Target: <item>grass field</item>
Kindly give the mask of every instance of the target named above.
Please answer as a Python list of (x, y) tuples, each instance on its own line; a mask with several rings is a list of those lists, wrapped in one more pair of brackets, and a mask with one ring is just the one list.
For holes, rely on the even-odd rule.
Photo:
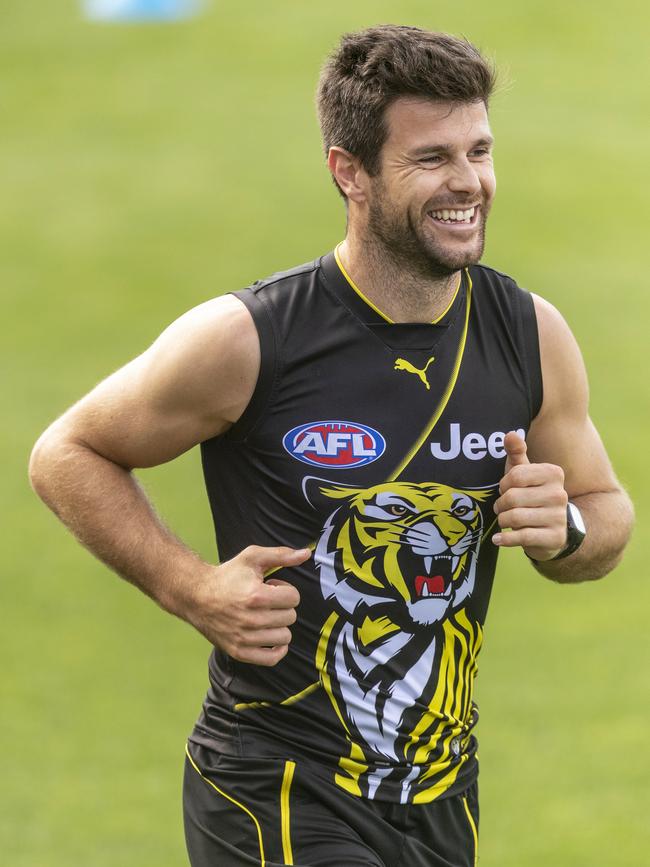
[[(650, 707), (648, 543), (647, 378), (647, 245), (650, 132), (646, 34), (650, 13), (637, 2), (437, 2), (236, 3), (215, 0), (204, 17), (178, 25), (105, 26), (84, 22), (72, 0), (3, 0), (0, 12), (0, 275), (5, 327), (0, 353), (5, 420), (0, 435), (3, 454), (0, 719), (0, 861), (13, 867), (176, 867), (185, 863), (179, 804), (183, 744), (206, 689), (207, 644), (183, 624), (166, 616), (85, 553), (29, 491), (25, 468), (32, 443), (47, 423), (104, 375), (143, 349), (170, 320), (195, 303), (325, 252), (343, 235), (343, 210), (323, 166), (312, 101), (319, 65), (340, 32), (379, 22), (412, 23), (466, 35), (494, 56), (507, 80), (492, 108), (500, 192), (491, 220), (486, 260), (560, 305), (581, 343), (591, 375), (593, 413), (620, 476), (636, 500), (639, 528), (624, 564), (608, 580), (588, 586), (558, 587), (536, 576), (519, 553), (507, 552), (496, 583), (479, 678), (482, 814), (480, 867), (643, 867), (650, 851), (648, 722)], [(142, 477), (162, 512), (184, 540), (208, 557), (216, 556), (196, 452)]]

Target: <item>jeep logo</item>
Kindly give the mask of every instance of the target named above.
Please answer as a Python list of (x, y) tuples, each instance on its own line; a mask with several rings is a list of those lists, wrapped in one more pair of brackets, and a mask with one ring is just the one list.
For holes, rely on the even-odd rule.
[[(470, 432), (461, 438), (460, 423), (451, 423), (449, 427), (449, 436), (448, 443), (432, 442), (430, 446), (432, 455), (439, 460), (455, 460), (461, 453), (468, 459), (474, 461), (480, 460), (489, 455), (496, 460), (506, 457), (504, 442), (506, 432), (500, 431), (493, 432), (486, 437), (476, 432)], [(525, 431), (519, 427), (516, 431), (519, 436), (525, 439)]]

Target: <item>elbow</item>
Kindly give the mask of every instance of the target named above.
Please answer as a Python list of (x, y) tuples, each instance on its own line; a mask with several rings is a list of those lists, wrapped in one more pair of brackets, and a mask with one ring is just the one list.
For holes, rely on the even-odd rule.
[(54, 438), (51, 433), (51, 429), (48, 428), (39, 438), (32, 449), (29, 460), (28, 469), (28, 476), (30, 484), (35, 493), (42, 499), (45, 500), (47, 495), (47, 482), (50, 476), (54, 457), (55, 446), (53, 442)]
[(28, 465), (28, 476), (32, 489), (51, 508), (52, 495), (57, 486), (61, 484), (61, 476), (68, 458), (74, 453), (75, 444), (65, 427), (57, 420), (44, 431), (36, 442), (31, 452)]

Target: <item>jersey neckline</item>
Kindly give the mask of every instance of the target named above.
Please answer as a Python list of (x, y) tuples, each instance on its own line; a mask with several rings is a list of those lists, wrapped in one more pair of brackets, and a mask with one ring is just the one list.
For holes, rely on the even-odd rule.
[(354, 282), (346, 270), (338, 255), (338, 247), (321, 258), (320, 264), (328, 285), (335, 293), (343, 304), (347, 307), (363, 322), (367, 324), (378, 324), (386, 327), (391, 326), (398, 330), (401, 326), (425, 328), (446, 327), (454, 317), (458, 305), (464, 297), (468, 279), (467, 269), (463, 269), (455, 292), (447, 308), (434, 320), (430, 322), (396, 322), (386, 315), (370, 300)]

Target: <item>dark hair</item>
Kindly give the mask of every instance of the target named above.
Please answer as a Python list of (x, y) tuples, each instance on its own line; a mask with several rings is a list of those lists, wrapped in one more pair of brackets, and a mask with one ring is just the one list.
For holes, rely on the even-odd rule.
[(400, 96), (412, 96), (449, 103), (468, 103), (482, 101), (487, 105), (495, 84), (495, 69), (468, 40), (409, 26), (381, 25), (343, 36), (337, 48), (329, 57), (322, 70), (317, 91), (317, 104), (322, 137), (326, 155), (331, 146), (340, 146), (356, 156), (371, 176), (379, 171), (380, 153), (388, 133), (385, 121), (385, 111)]

